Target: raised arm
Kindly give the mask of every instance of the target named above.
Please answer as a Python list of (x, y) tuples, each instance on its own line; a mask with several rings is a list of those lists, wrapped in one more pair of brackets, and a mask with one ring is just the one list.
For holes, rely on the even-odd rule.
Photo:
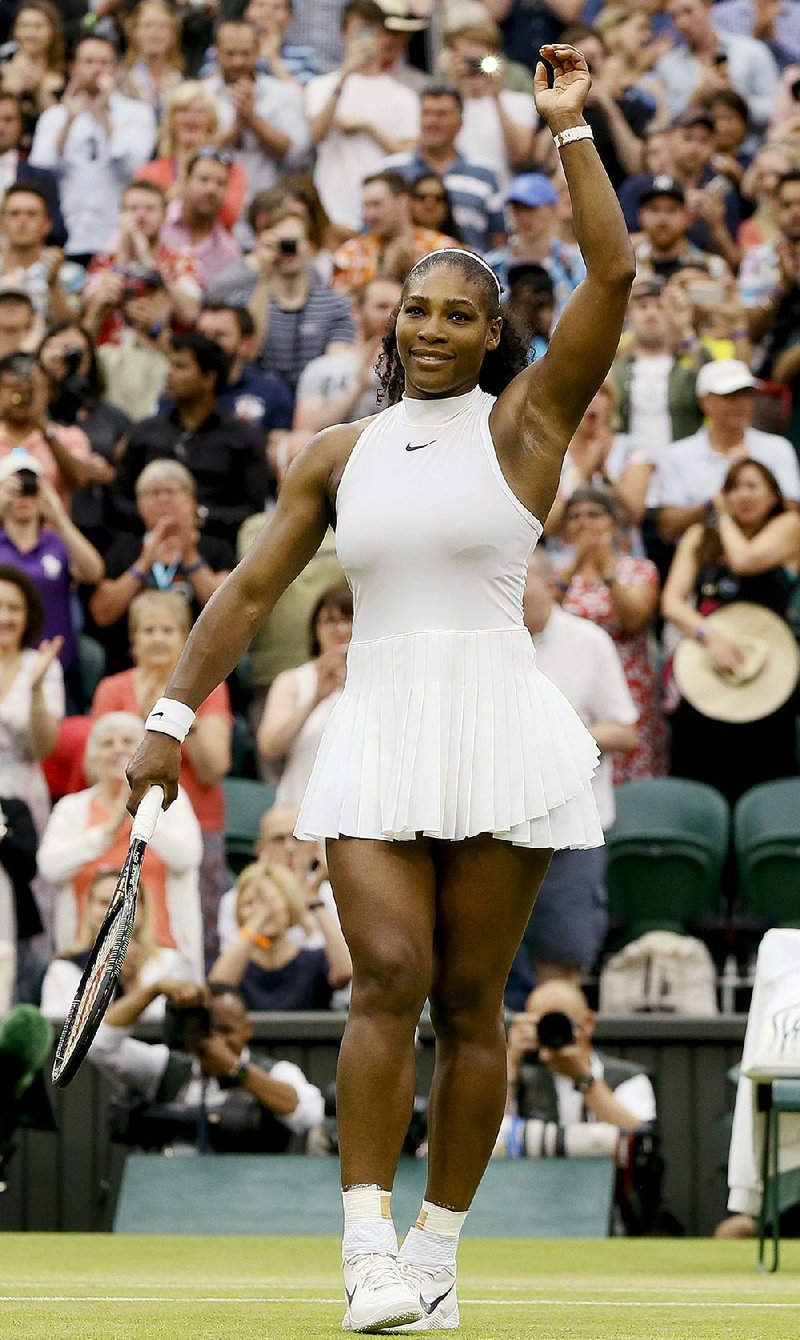
[[(238, 663), (257, 630), (263, 625), (281, 594), (314, 556), (330, 523), (332, 482), (360, 433), (360, 423), (327, 430), (306, 444), (286, 474), (276, 507), (267, 524), (239, 564), (209, 600), (192, 631), (166, 689), (164, 695), (195, 710)], [(127, 771), (132, 790), (128, 808), (134, 813), (147, 787), (157, 783), (165, 788), (165, 806), (176, 796), (181, 754), (176, 738), (148, 730)]]
[[(619, 203), (591, 139), (585, 138), (563, 145), (561, 155), (572, 203), (575, 232), (587, 269), (586, 277), (573, 293), (555, 329), (546, 354), (517, 376), (501, 394), (491, 414), (491, 428), (498, 454), (509, 483), (534, 514), (544, 521), (555, 497), (565, 450), (591, 399), (602, 384), (618, 347), (635, 268), (635, 259)], [(591, 82), (585, 58), (570, 45), (542, 46), (541, 54), (553, 69), (553, 86), (549, 87), (545, 64), (539, 61), (533, 80), (537, 110), (554, 135), (586, 124), (582, 114)]]

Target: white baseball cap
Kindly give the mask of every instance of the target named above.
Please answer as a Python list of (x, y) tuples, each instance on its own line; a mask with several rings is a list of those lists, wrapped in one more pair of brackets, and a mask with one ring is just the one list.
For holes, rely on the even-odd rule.
[(710, 394), (725, 396), (746, 389), (756, 388), (759, 384), (758, 379), (754, 377), (746, 363), (740, 360), (730, 359), (712, 360), (703, 366), (698, 373), (696, 384), (696, 393), (698, 397)]
[(27, 469), (38, 475), (42, 475), (42, 467), (39, 461), (23, 448), (15, 448), (0, 461), (0, 483), (14, 474)]

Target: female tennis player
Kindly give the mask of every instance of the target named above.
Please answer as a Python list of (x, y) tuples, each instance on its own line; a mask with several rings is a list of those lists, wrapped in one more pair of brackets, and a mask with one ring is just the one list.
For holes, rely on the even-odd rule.
[[(358, 423), (327, 429), (309, 442), (291, 467), (269, 525), (202, 612), (129, 770), (132, 810), (152, 783), (164, 785), (167, 803), (176, 795), (181, 740), (201, 702), (234, 666), (286, 587), (315, 553), (329, 523), (337, 523), (337, 549), (354, 592), (355, 614), (345, 687), (324, 734), (299, 817), (298, 836), (325, 838), (331, 879), (354, 968), (352, 1000), (338, 1067), (338, 1118), (343, 1186), (346, 1331), (454, 1329), (458, 1324), (454, 1265), (459, 1234), (494, 1144), (504, 1109), (506, 1080), (502, 1003), (505, 980), (554, 848), (600, 845), (603, 840), (590, 789), (597, 747), (555, 687), (539, 673), (520, 609), (528, 559), (553, 501), (567, 444), (609, 369), (621, 331), (635, 264), (622, 213), (581, 114), (591, 83), (585, 59), (570, 45), (546, 46), (535, 74), (536, 105), (561, 151), (588, 276), (571, 297), (543, 358), (526, 368), (523, 346), (501, 317), (499, 284), (486, 262), (462, 250), (432, 252), (410, 271), (385, 349), (384, 376), (390, 408)], [(430, 1100), (429, 1174), (423, 1207), (398, 1256), (389, 1198), (414, 1095), (414, 1029), (427, 996), (436, 1035), (436, 1066)]]

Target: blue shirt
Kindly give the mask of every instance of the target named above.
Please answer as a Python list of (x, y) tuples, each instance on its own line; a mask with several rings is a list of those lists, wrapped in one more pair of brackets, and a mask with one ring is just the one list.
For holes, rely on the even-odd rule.
[(409, 181), (432, 172), (442, 177), (451, 199), (454, 216), (465, 245), (482, 252), (487, 251), (489, 235), (506, 232), (503, 201), (496, 175), (490, 167), (470, 161), (460, 154), (443, 174), (431, 168), (418, 149), (391, 156), (382, 163), (382, 168), (396, 171)]
[(259, 427), (266, 433), (276, 429), (291, 429), (293, 414), (293, 397), (286, 383), (278, 376), (265, 372), (252, 364), (244, 364), (241, 375), (235, 383), (228, 385), (224, 391), (218, 395), (218, 403), (222, 409)]

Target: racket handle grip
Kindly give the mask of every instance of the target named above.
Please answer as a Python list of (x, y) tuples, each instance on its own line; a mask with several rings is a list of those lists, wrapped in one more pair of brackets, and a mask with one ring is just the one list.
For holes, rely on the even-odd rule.
[(161, 786), (151, 786), (139, 805), (132, 825), (131, 840), (142, 839), (147, 844), (152, 837), (159, 816), (161, 812), (165, 792)]

